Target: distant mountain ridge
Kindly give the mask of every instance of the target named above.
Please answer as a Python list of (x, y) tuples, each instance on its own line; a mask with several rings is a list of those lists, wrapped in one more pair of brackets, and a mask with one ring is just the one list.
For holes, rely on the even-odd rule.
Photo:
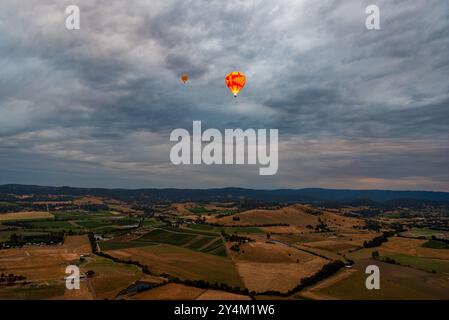
[(296, 189), (287, 189), (265, 190), (238, 188), (187, 189), (166, 188), (162, 189), (117, 189), (95, 188), (59, 187), (10, 184), (0, 186), (0, 193), (6, 194), (25, 195), (23, 194), (78, 196), (88, 195), (113, 198), (130, 201), (146, 201), (155, 202), (174, 201), (178, 202), (189, 201), (226, 201), (244, 199), (266, 202), (293, 202), (322, 203), (326, 202), (347, 203), (362, 201), (384, 202), (402, 200), (407, 200), (449, 203), (449, 192), (413, 191), (371, 190), (348, 190), (312, 188)]

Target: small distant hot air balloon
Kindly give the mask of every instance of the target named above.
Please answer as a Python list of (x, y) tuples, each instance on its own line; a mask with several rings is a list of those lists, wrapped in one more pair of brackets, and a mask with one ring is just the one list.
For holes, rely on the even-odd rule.
[(183, 74), (181, 77), (181, 81), (182, 79), (183, 83), (187, 83), (189, 79), (189, 75), (188, 74)]
[(225, 77), (226, 84), (235, 97), (245, 85), (246, 81), (246, 76), (241, 72), (231, 72)]

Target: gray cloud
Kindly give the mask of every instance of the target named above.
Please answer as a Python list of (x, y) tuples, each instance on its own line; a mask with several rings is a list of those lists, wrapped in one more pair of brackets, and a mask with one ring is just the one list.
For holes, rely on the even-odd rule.
[[(381, 31), (367, 31), (364, 26), (364, 9), (371, 1), (217, 1), (133, 1), (132, 6), (122, 1), (51, 0), (3, 0), (0, 5), (0, 149), (1, 184), (14, 182), (66, 185), (119, 187), (186, 187), (237, 186), (265, 188), (286, 187), (327, 187), (449, 190), (449, 149), (449, 78), (449, 34), (449, 4), (443, 0), (419, 1), (376, 1), (381, 9)], [(253, 166), (174, 167), (169, 162), (169, 133), (177, 127), (190, 128), (193, 120), (203, 120), (203, 127), (228, 128), (280, 128), (280, 170), (275, 177), (260, 177)], [(233, 69), (247, 73), (247, 84), (240, 96), (234, 100), (224, 84), (224, 76)], [(81, 7), (82, 26), (80, 31), (70, 32), (64, 29), (64, 9), (71, 3)], [(181, 83), (179, 77), (186, 71), (192, 79), (186, 86)]]

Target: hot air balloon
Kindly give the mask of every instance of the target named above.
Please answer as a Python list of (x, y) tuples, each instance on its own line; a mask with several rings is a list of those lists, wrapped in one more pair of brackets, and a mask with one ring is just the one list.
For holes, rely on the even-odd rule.
[(185, 83), (189, 80), (189, 78), (188, 74), (184, 74), (181, 76), (181, 80)]
[(231, 72), (225, 77), (226, 84), (235, 97), (237, 96), (237, 95), (244, 86), (246, 82), (246, 76), (241, 72)]

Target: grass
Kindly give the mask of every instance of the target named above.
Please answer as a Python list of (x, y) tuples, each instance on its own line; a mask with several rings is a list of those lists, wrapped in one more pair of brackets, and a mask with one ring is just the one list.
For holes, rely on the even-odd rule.
[(394, 219), (398, 219), (402, 217), (401, 213), (385, 213), (387, 214), (382, 214), (383, 217), (388, 218)]
[(240, 210), (236, 209), (227, 209), (219, 210), (213, 209), (215, 210), (209, 210), (203, 206), (199, 205), (197, 207), (187, 209), (194, 214), (202, 215), (205, 214), (215, 214), (228, 215), (232, 215), (241, 212)]
[(229, 234), (234, 233), (241, 233), (239, 234), (245, 233), (249, 234), (254, 233), (265, 233), (264, 231), (259, 228), (255, 227), (224, 227), (216, 226), (201, 224), (193, 224), (189, 226), (189, 229), (195, 230), (206, 231), (212, 233), (216, 233), (218, 234), (224, 231)]
[(51, 218), (55, 217), (51, 214), (45, 211), (39, 212), (29, 212), (23, 211), (25, 212), (16, 212), (12, 213), (0, 214), (0, 221), (11, 221), (26, 220), (45, 219)]
[(435, 240), (434, 241), (433, 239), (428, 241), (423, 244), (423, 247), (429, 248), (440, 249), (449, 249), (449, 244), (446, 243), (441, 241)]
[(0, 201), (0, 206), (19, 206), (15, 203), (9, 202), (4, 202)]
[(164, 222), (156, 221), (157, 220), (150, 218), (152, 219), (145, 219), (143, 223), (143, 226), (146, 227), (150, 226), (151, 227), (161, 227), (165, 226), (165, 224)]
[(193, 234), (169, 231), (164, 229), (154, 229), (140, 238), (139, 240), (169, 244), (177, 246), (181, 246), (194, 239), (196, 236)]
[(443, 235), (447, 236), (449, 233), (448, 231), (435, 230), (427, 228), (414, 228), (410, 230), (402, 233), (400, 234), (402, 235), (410, 237), (425, 237), (429, 239), (434, 235), (436, 236)]
[(111, 240), (109, 241), (105, 241), (99, 242), (99, 247), (100, 245), (101, 250), (105, 251), (110, 250), (117, 250), (136, 247), (148, 246), (155, 245), (155, 243), (148, 242), (130, 241), (115, 241)]
[(431, 272), (434, 270), (439, 273), (449, 273), (449, 260), (426, 258), (412, 256), (401, 254), (393, 255), (387, 256), (393, 259), (401, 265), (404, 266), (409, 266), (413, 268)]
[(217, 234), (200, 232), (195, 232), (194, 230), (182, 229), (165, 228), (163, 229), (155, 229), (146, 234), (139, 239), (139, 242), (149, 242), (173, 245), (187, 248), (194, 251), (198, 251), (214, 255), (225, 256), (227, 255), (222, 239)]
[(202, 236), (200, 237), (192, 243), (187, 246), (188, 248), (194, 250), (198, 250), (210, 243), (213, 238), (214, 240), (214, 237), (204, 237)]
[(131, 218), (119, 218), (121, 219), (108, 220), (112, 223), (116, 225), (122, 226), (131, 225), (138, 225), (140, 221), (139, 219)]
[(225, 257), (227, 256), (227, 252), (225, 247), (223, 244), (222, 239), (219, 238), (210, 244), (205, 248), (204, 248), (201, 250), (202, 252), (211, 254)]
[(34, 229), (50, 229), (65, 230), (76, 229), (76, 227), (68, 222), (69, 221), (48, 220), (48, 221), (25, 222), (25, 228)]
[(108, 219), (115, 216), (110, 212), (108, 211), (94, 211), (90, 212), (78, 211), (54, 211), (56, 212), (52, 212), (57, 219), (69, 220), (100, 219)]
[[(231, 259), (218, 256), (190, 250), (182, 247), (163, 244), (162, 245), (124, 249), (124, 251), (131, 255), (133, 260), (138, 261), (147, 266), (156, 273), (165, 273), (182, 279), (199, 280), (204, 280), (213, 283), (225, 283), (234, 287), (236, 286), (243, 287), (240, 277)], [(109, 253), (114, 256), (114, 250)]]
[[(48, 219), (38, 220), (34, 220), (24, 220), (18, 221), (4, 222), (7, 226), (26, 229), (27, 230), (51, 231), (60, 231), (64, 230), (66, 231), (80, 229), (69, 222), (64, 220), (58, 220)], [(18, 230), (18, 233), (21, 233), (20, 230)]]
[(38, 300), (47, 299), (55, 297), (59, 297), (64, 295), (65, 285), (61, 283), (62, 284), (51, 284), (43, 286), (33, 287), (6, 287), (0, 289), (0, 299), (11, 300)]
[(426, 297), (418, 291), (412, 292), (398, 283), (390, 281), (385, 281), (381, 276), (381, 290), (366, 290), (365, 283), (367, 275), (362, 272), (358, 271), (345, 279), (322, 289), (318, 291), (327, 296), (334, 297), (338, 299), (348, 300), (357, 299), (367, 300), (390, 299), (422, 299)]
[(98, 298), (107, 299), (112, 298), (122, 290), (127, 287), (140, 278), (142, 274), (139, 268), (133, 265), (117, 263), (108, 259), (99, 257), (95, 257), (95, 258), (81, 265), (81, 268), (83, 272), (90, 270), (94, 271), (95, 275), (91, 280)]
[(10, 240), (10, 236), (13, 234), (15, 234), (25, 236), (31, 236), (44, 235), (48, 234), (47, 232), (29, 231), (25, 231), (20, 230), (16, 231), (4, 231), (0, 232), (0, 242), (4, 242)]
[(114, 224), (108, 221), (94, 220), (78, 220), (74, 222), (76, 223), (76, 224), (82, 227), (90, 229), (93, 229), (101, 227), (113, 225)]
[[(139, 219), (127, 218), (128, 217), (120, 218), (116, 218), (114, 219), (101, 217), (99, 218), (93, 218), (81, 220), (75, 220), (74, 222), (78, 225), (85, 228), (90, 229), (97, 229), (105, 227), (117, 226), (138, 225), (139, 223)], [(105, 230), (100, 230), (103, 231)]]
[(193, 213), (196, 214), (205, 214), (210, 212), (212, 212), (208, 210), (203, 206), (197, 206), (193, 208), (189, 208), (188, 210)]

